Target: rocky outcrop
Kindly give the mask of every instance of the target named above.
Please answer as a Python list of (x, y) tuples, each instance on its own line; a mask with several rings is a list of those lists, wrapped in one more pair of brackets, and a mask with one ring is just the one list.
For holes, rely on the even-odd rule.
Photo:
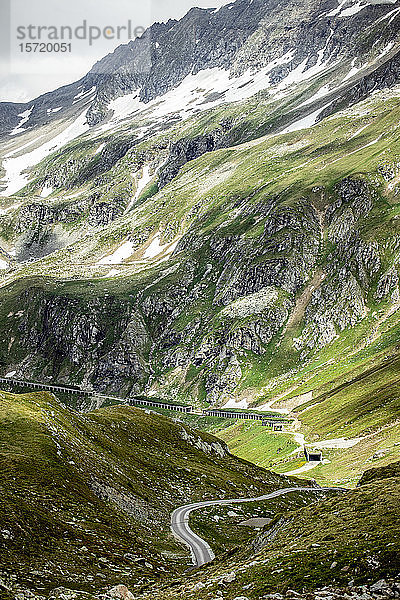
[(346, 328), (354, 325), (367, 315), (367, 295), (375, 284), (381, 268), (381, 261), (379, 248), (377, 242), (368, 242), (362, 239), (360, 229), (361, 224), (371, 210), (376, 196), (374, 189), (368, 186), (364, 180), (346, 178), (336, 186), (336, 198), (326, 211), (325, 219), (329, 244), (333, 245), (335, 251), (327, 255), (327, 276), (320, 286), (313, 293), (305, 312), (305, 324), (301, 336), (294, 341), (296, 348), (306, 350), (303, 355), (307, 355), (308, 350), (323, 347), (334, 340)]
[(38, 201), (23, 205), (17, 212), (15, 216), (4, 217), (3, 227), (7, 227), (12, 232), (15, 239), (16, 252), (15, 257), (18, 261), (24, 261), (45, 256), (62, 248), (70, 243), (70, 236), (75, 239), (79, 228), (96, 227), (104, 227), (122, 215), (131, 193), (131, 189), (128, 184), (124, 191), (110, 193), (106, 201), (97, 193), (77, 199), (60, 201), (56, 199), (54, 202)]
[(206, 135), (183, 139), (171, 144), (168, 158), (159, 173), (159, 189), (161, 189), (176, 177), (180, 170), (186, 163), (199, 157), (206, 153), (229, 145), (229, 136), (224, 133), (230, 129), (229, 124), (225, 124), (222, 128)]
[[(131, 139), (113, 139), (106, 144), (98, 154), (93, 154), (93, 147), (89, 144), (83, 143), (79, 150), (79, 156), (76, 155), (76, 147), (69, 150), (61, 149), (51, 160), (47, 160), (42, 163), (36, 168), (35, 173), (37, 177), (37, 182), (42, 185), (48, 185), (55, 189), (72, 189), (88, 183), (93, 180), (95, 186), (101, 184), (101, 176), (111, 170), (138, 142), (134, 137)], [(83, 152), (87, 148), (87, 152)]]
[(108, 390), (125, 394), (142, 388), (149, 372), (147, 357), (150, 348), (151, 338), (139, 312), (128, 303), (112, 297), (94, 298), (86, 300), (46, 294), (45, 290), (38, 288), (32, 288), (23, 293), (20, 299), (21, 315), (18, 326), (18, 334), (21, 340), (21, 346), (28, 354), (25, 362), (20, 371), (21, 375), (39, 368), (43, 377), (71, 380), (75, 378), (104, 391)]
[(154, 509), (154, 507), (140, 498), (121, 490), (118, 490), (103, 482), (91, 480), (88, 485), (98, 498), (110, 502), (124, 512), (130, 515), (138, 522), (142, 524), (149, 525), (154, 527), (168, 520), (168, 512), (163, 512)]
[(391, 294), (396, 294), (398, 297), (399, 291), (399, 276), (396, 268), (394, 266), (386, 272), (382, 274), (378, 282), (377, 287), (375, 294), (375, 298), (378, 300), (382, 300)]
[(181, 433), (182, 439), (199, 450), (209, 455), (215, 455), (220, 458), (224, 458), (228, 453), (228, 448), (226, 444), (221, 442), (215, 442), (209, 443), (199, 436), (196, 436), (190, 433), (186, 429), (182, 429)]
[(106, 202), (102, 201), (94, 203), (91, 207), (89, 213), (88, 220), (88, 224), (95, 227), (108, 225), (110, 223), (123, 213), (124, 209), (124, 205), (117, 198), (110, 202)]

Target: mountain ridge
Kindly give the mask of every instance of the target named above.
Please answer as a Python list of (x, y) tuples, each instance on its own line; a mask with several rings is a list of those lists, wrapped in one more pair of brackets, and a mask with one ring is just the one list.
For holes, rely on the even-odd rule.
[[(258, 72), (278, 57), (293, 52), (286, 64), (271, 67), (270, 82), (278, 83), (298, 67), (306, 56), (305, 69), (313, 68), (330, 50), (330, 60), (350, 47), (354, 52), (359, 42), (359, 31), (392, 15), (382, 36), (390, 41), (390, 32), (396, 32), (396, 21), (395, 2), (361, 3), (337, 3), (333, 0), (327, 0), (316, 5), (308, 0), (304, 0), (301, 9), (296, 5), (282, 7), (279, 2), (238, 0), (217, 10), (192, 8), (181, 20), (154, 24), (139, 38), (119, 47), (113, 52), (96, 63), (86, 76), (77, 82), (41, 96), (28, 103), (16, 105), (1, 103), (0, 108), (4, 123), (17, 125), (18, 110), (34, 107), (27, 126), (36, 126), (56, 117), (50, 113), (61, 104), (66, 113), (73, 108), (78, 93), (82, 95), (94, 90), (87, 113), (88, 124), (95, 126), (107, 118), (109, 102), (128, 93), (137, 92), (138, 96), (145, 104), (171, 90), (191, 74), (195, 75), (202, 70), (212, 68), (228, 69), (234, 77), (248, 71)], [(359, 60), (363, 53), (362, 46), (358, 50)], [(3, 127), (2, 134), (11, 132)], [(345, 25), (354, 22), (355, 27)]]

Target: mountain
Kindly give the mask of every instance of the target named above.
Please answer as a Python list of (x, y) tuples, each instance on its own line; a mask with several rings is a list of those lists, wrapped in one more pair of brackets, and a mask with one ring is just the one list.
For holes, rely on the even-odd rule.
[[(121, 47), (98, 63), (82, 80), (22, 106), (3, 105), (2, 167), (4, 171), (0, 221), (2, 299), (0, 303), (0, 374), (25, 379), (73, 384), (127, 398), (139, 392), (201, 406), (255, 407), (290, 412), (314, 443), (321, 437), (363, 438), (395, 426), (399, 398), (392, 387), (399, 346), (399, 73), (398, 69), (400, 3), (322, 2), (284, 3), (241, 0), (217, 10), (192, 9), (182, 20), (153, 25), (142, 38)], [(374, 372), (381, 373), (369, 416), (369, 391)], [(347, 383), (354, 392), (351, 398), (342, 389)], [(341, 408), (336, 420), (335, 400), (340, 398)]]
[[(29, 103), (14, 105), (7, 103), (0, 105), (3, 126), (0, 133), (6, 134), (19, 125), (19, 114), (30, 110), (24, 129), (44, 124), (87, 107), (87, 118), (90, 125), (95, 125), (103, 120), (109, 112), (110, 101), (133, 92), (141, 102), (148, 103), (174, 89), (189, 76), (195, 76), (207, 69), (217, 69), (234, 77), (245, 73), (262, 74), (261, 89), (284, 81), (291, 72), (292, 81), (324, 72), (331, 74), (330, 83), (340, 83), (335, 90), (335, 104), (349, 103), (366, 96), (371, 90), (394, 84), (399, 76), (398, 38), (398, 14), (396, 2), (338, 2), (334, 0), (319, 2), (309, 1), (282, 3), (275, 0), (240, 0), (217, 9), (193, 9), (181, 20), (154, 24), (140, 38), (119, 47), (110, 55), (99, 61), (85, 77), (73, 84), (41, 96)], [(217, 93), (222, 99), (227, 90)], [(331, 94), (325, 93), (328, 98), (332, 104)]]
[[(281, 599), (322, 600), (390, 598), (400, 596), (398, 549), (400, 307), (400, 1), (360, 0), (238, 0), (219, 9), (192, 9), (182, 20), (154, 24), (142, 36), (102, 59), (79, 81), (22, 104), (0, 103), (0, 375), (12, 391), (16, 379), (73, 386), (106, 394), (76, 401), (43, 393), (18, 395), (0, 391), (0, 554), (0, 597), (6, 600), (171, 600), (176, 598), (242, 600)], [(187, 548), (171, 535), (171, 513), (179, 506), (206, 499), (249, 498), (278, 489), (305, 485), (290, 475), (312, 476), (312, 490), (234, 506), (214, 505), (191, 514), (190, 525), (215, 551), (216, 560), (192, 572)], [(261, 422), (205, 416), (202, 411), (210, 406), (287, 415), (283, 431), (272, 431)], [(189, 404), (195, 412), (163, 416), (129, 406), (136, 395)], [(328, 498), (316, 485), (347, 486)], [(321, 462), (305, 460), (305, 447), (323, 453)]]

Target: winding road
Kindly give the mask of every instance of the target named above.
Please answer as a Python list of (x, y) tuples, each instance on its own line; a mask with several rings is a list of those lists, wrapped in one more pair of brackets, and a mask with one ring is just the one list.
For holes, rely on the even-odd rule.
[(286, 488), (277, 490), (269, 494), (257, 497), (205, 501), (182, 506), (176, 509), (171, 516), (171, 528), (175, 537), (188, 546), (191, 552), (192, 560), (194, 566), (199, 567), (213, 560), (215, 555), (208, 543), (190, 529), (189, 524), (189, 519), (191, 512), (205, 507), (219, 505), (226, 505), (260, 501), (272, 499), (286, 494), (299, 491), (305, 492), (342, 491), (349, 491), (343, 488), (334, 488), (330, 487), (324, 488), (294, 487), (292, 488)]

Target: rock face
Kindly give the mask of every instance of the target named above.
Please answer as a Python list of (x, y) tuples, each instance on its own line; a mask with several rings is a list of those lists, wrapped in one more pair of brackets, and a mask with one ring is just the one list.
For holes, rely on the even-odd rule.
[[(133, 379), (137, 382), (134, 387), (138, 391), (148, 372), (146, 357), (149, 351), (151, 339), (141, 316), (126, 303), (111, 297), (91, 299), (87, 302), (65, 297), (49, 297), (40, 289), (34, 288), (24, 293), (21, 299), (24, 312), (19, 324), (19, 331), (26, 348), (50, 359), (49, 368), (42, 374), (50, 376), (54, 368), (60, 376), (68, 363), (69, 369), (85, 372), (85, 378), (103, 382), (102, 388), (121, 389), (126, 381)], [(37, 362), (33, 356), (30, 368), (34, 369)], [(110, 317), (114, 321), (111, 327)], [(115, 377), (118, 371), (120, 376)]]
[(222, 458), (228, 454), (228, 448), (226, 444), (218, 442), (214, 442), (210, 444), (197, 435), (197, 437), (187, 432), (185, 428), (182, 431), (182, 438), (191, 445), (200, 450), (206, 454), (211, 455), (215, 455)]
[(328, 208), (325, 216), (328, 240), (335, 248), (335, 252), (328, 256), (327, 278), (313, 294), (305, 313), (305, 327), (300, 338), (296, 342), (298, 349), (307, 348), (322, 347), (333, 340), (339, 332), (360, 320), (367, 313), (366, 298), (381, 268), (379, 249), (376, 243), (367, 243), (362, 240), (359, 229), (360, 225), (370, 212), (374, 201), (374, 193), (363, 181), (344, 179), (337, 187), (338, 200)]
[(206, 153), (229, 145), (229, 136), (225, 135), (222, 128), (204, 136), (199, 136), (192, 138), (182, 139), (177, 142), (172, 144), (169, 153), (167, 161), (164, 164), (158, 175), (159, 183), (159, 189), (161, 189), (175, 178), (182, 166), (188, 162), (197, 158)]

